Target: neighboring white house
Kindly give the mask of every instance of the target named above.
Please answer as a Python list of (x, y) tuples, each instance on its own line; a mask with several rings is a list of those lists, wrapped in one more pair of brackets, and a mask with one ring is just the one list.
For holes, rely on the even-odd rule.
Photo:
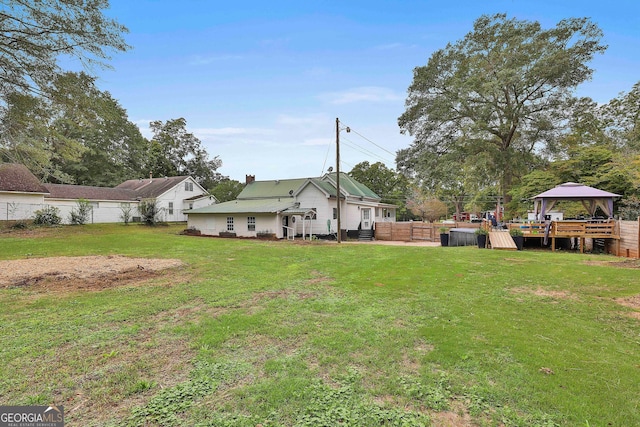
[[(317, 178), (289, 179), (284, 180), (256, 181), (253, 176), (247, 176), (247, 184), (236, 200), (188, 211), (188, 227), (199, 230), (202, 234), (217, 236), (221, 233), (232, 233), (239, 237), (256, 237), (258, 233), (272, 233), (278, 238), (305, 235), (329, 235), (337, 232), (336, 173)], [(354, 237), (358, 235), (360, 230), (372, 230), (376, 222), (394, 222), (396, 206), (379, 202), (381, 198), (364, 185), (345, 174), (340, 174), (340, 198), (341, 228)]]
[(164, 221), (172, 222), (177, 221), (186, 221), (187, 218), (183, 211), (197, 208), (209, 205), (216, 202), (215, 198), (211, 195), (190, 176), (178, 176), (176, 177), (153, 178), (148, 179), (128, 180), (114, 188), (116, 189), (129, 190), (135, 193), (137, 199), (156, 199), (158, 206), (162, 209), (164, 217)]
[(9, 164), (0, 164), (0, 220), (22, 220), (32, 218), (35, 211), (46, 206), (57, 207), (64, 222), (68, 219), (72, 210), (77, 207), (77, 199), (86, 199), (91, 203), (92, 210), (89, 222), (100, 223), (121, 222), (124, 209), (130, 208), (133, 221), (140, 216), (136, 208), (140, 201), (146, 199), (155, 199), (161, 211), (158, 219), (162, 221), (174, 222), (186, 221), (187, 217), (182, 213), (186, 210), (193, 209), (209, 205), (216, 202), (215, 197), (211, 195), (191, 177), (187, 176), (139, 179), (126, 181), (114, 188), (59, 184), (40, 184), (37, 178), (23, 165)]

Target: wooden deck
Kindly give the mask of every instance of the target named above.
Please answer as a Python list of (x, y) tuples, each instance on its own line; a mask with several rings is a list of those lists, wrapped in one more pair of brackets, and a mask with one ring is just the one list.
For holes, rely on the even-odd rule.
[(514, 241), (509, 232), (505, 230), (506, 231), (491, 231), (489, 234), (489, 241), (492, 249), (513, 250), (517, 250), (517, 247)]
[[(605, 221), (573, 220), (564, 220), (562, 221), (552, 221), (550, 227), (549, 232), (547, 237), (551, 239), (551, 248), (554, 252), (556, 248), (556, 238), (575, 238), (579, 239), (581, 252), (584, 252), (585, 243), (585, 239), (607, 239), (620, 240), (619, 226), (615, 220)], [(536, 223), (525, 223), (521, 224), (515, 223), (509, 224), (509, 228), (518, 228), (522, 231), (525, 238), (545, 238), (546, 223), (538, 222)]]

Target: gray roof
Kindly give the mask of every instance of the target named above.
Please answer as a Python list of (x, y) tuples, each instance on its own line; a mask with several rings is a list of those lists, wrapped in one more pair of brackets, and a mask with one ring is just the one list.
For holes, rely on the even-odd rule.
[(139, 179), (129, 180), (122, 183), (115, 187), (117, 189), (131, 190), (135, 192), (138, 197), (145, 198), (153, 198), (158, 197), (189, 178), (188, 176), (177, 176), (173, 177), (168, 177), (148, 179)]
[(20, 164), (10, 163), (0, 163), (0, 191), (24, 192), (29, 193), (47, 194), (48, 190), (43, 186), (35, 175), (32, 174), (26, 166)]
[(115, 201), (136, 201), (136, 195), (133, 191), (124, 189), (105, 187), (98, 187), (61, 184), (43, 184), (50, 194), (45, 198), (68, 199), (106, 200)]

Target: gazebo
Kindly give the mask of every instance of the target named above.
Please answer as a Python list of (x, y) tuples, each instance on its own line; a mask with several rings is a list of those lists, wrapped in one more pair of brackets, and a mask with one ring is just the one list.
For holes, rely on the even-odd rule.
[(577, 183), (568, 182), (559, 185), (545, 192), (539, 194), (533, 197), (536, 216), (539, 220), (544, 220), (546, 212), (552, 209), (558, 200), (577, 201), (581, 201), (591, 216), (594, 216), (597, 208), (600, 207), (604, 214), (611, 218), (613, 217), (613, 199), (622, 196)]

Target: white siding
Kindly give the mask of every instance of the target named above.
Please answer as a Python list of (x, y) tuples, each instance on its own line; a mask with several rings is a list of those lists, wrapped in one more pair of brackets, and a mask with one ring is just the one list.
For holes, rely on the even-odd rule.
[[(122, 215), (121, 202), (117, 201), (101, 201), (89, 200), (93, 207), (87, 223), (115, 223), (122, 222)], [(63, 223), (69, 223), (70, 215), (72, 210), (77, 208), (77, 201), (66, 199), (45, 199), (45, 205), (54, 206), (60, 210), (60, 214)], [(140, 216), (137, 210), (138, 202), (123, 202), (130, 203), (131, 208), (131, 216)]]
[(36, 210), (42, 209), (44, 201), (44, 196), (40, 194), (17, 193), (11, 192), (0, 192), (0, 221), (28, 220), (32, 219)]
[[(256, 237), (259, 232), (274, 233), (279, 237), (282, 237), (282, 228), (275, 214), (194, 214), (188, 215), (188, 227), (197, 229), (204, 235), (218, 236), (222, 232), (227, 232), (227, 217), (233, 217), (234, 228), (233, 232), (239, 237)], [(248, 230), (248, 217), (255, 217), (255, 231)]]
[[(326, 194), (310, 183), (300, 192), (295, 201), (299, 202), (301, 208), (316, 208), (316, 219), (310, 221), (312, 226), (313, 234), (328, 234), (327, 225), (327, 220), (330, 220), (332, 225), (331, 230), (335, 232), (337, 221), (333, 219), (333, 210), (336, 206), (335, 199), (329, 199)], [(302, 222), (296, 219), (296, 234), (302, 234)], [(309, 225), (309, 220), (306, 224)]]
[[(183, 214), (185, 200), (193, 197), (206, 194), (193, 178), (189, 177), (182, 182), (163, 194), (157, 197), (158, 207), (162, 209), (162, 216), (164, 221), (173, 222), (180, 222), (187, 221), (187, 215)], [(193, 191), (189, 191), (185, 190), (185, 182), (190, 182), (192, 185)], [(173, 214), (169, 214), (169, 202), (173, 202)], [(201, 207), (194, 204), (194, 207)]]

